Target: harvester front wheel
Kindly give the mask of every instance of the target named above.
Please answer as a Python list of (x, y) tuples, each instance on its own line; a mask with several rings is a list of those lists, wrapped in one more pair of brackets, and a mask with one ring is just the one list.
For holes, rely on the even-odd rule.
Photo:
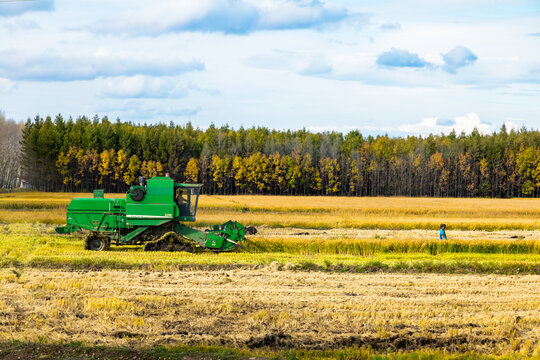
[(104, 251), (109, 249), (110, 245), (110, 238), (98, 232), (92, 232), (86, 237), (85, 242), (85, 250), (100, 251)]

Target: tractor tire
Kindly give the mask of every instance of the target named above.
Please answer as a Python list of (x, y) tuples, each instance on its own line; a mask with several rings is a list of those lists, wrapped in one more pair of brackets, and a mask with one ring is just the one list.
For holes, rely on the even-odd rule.
[(110, 238), (98, 232), (91, 232), (85, 239), (85, 244), (84, 248), (87, 250), (96, 251), (105, 251), (109, 249), (110, 247)]

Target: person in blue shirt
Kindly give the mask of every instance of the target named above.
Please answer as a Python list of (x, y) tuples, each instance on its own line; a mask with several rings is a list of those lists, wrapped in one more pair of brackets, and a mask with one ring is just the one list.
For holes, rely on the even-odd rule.
[(446, 226), (445, 224), (441, 224), (440, 229), (439, 236), (439, 240), (447, 240), (446, 234), (445, 231)]

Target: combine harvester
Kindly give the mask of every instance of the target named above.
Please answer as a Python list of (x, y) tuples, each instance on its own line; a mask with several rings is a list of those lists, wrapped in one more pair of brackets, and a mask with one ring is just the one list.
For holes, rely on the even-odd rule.
[(198, 199), (202, 185), (176, 183), (169, 177), (155, 177), (148, 180), (141, 176), (139, 185), (132, 186), (124, 199), (104, 198), (104, 190), (94, 190), (94, 198), (74, 198), (67, 207), (66, 225), (55, 229), (59, 234), (67, 234), (82, 230), (90, 231), (85, 240), (85, 249), (97, 251), (107, 250), (113, 241), (116, 245), (144, 245), (144, 251), (176, 251), (199, 252), (205, 249), (215, 252), (225, 252), (234, 250), (238, 247), (243, 247), (241, 243), (244, 239), (246, 230), (244, 226), (235, 221), (229, 221), (221, 225), (216, 225), (211, 229), (200, 231), (186, 226), (182, 222), (195, 221)]

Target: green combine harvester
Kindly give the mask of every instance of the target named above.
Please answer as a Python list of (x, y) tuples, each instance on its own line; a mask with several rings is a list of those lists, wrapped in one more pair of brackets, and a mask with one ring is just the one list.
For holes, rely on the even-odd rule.
[(132, 185), (125, 199), (113, 198), (104, 198), (104, 190), (94, 190), (94, 198), (74, 198), (67, 207), (66, 225), (55, 229), (59, 234), (67, 234), (83, 230), (90, 231), (85, 240), (85, 249), (97, 251), (107, 250), (113, 242), (116, 245), (144, 245), (145, 251), (176, 251), (199, 252), (205, 249), (215, 252), (225, 252), (234, 250), (238, 247), (243, 247), (241, 243), (244, 239), (246, 230), (244, 226), (234, 221), (229, 221), (221, 225), (216, 225), (211, 229), (200, 231), (186, 226), (182, 222), (195, 221), (198, 199), (202, 185), (176, 183), (169, 177), (155, 177), (148, 180), (141, 176), (139, 185)]

